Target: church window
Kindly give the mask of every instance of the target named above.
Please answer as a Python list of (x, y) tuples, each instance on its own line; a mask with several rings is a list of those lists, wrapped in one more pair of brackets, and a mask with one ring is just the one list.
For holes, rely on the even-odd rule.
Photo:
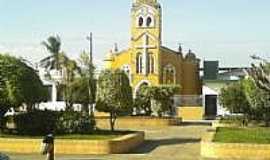
[(147, 27), (153, 26), (152, 25), (152, 19), (153, 18), (149, 17), (147, 19)]
[(149, 61), (148, 66), (148, 70), (150, 74), (153, 74), (155, 71), (154, 72), (155, 68), (155, 62), (154, 55), (153, 54), (149, 54), (148, 59)]
[(175, 84), (176, 78), (176, 74), (175, 69), (172, 65), (168, 65), (164, 68), (163, 73), (163, 83), (166, 84)]
[(138, 53), (136, 59), (136, 73), (142, 73), (142, 67), (143, 61), (142, 63), (143, 58), (142, 60), (142, 54), (140, 53)]
[(144, 21), (143, 17), (139, 17), (138, 23), (139, 27), (142, 27), (144, 22)]

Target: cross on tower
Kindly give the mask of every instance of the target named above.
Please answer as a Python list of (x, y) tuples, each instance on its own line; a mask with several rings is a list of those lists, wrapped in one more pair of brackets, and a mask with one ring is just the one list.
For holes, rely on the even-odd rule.
[(143, 63), (142, 66), (143, 74), (146, 75), (148, 74), (147, 71), (148, 73), (147, 69), (148, 61), (148, 57), (147, 59), (148, 55), (148, 49), (155, 49), (156, 47), (157, 46), (149, 45), (149, 36), (146, 34), (144, 34), (144, 35), (143, 39), (144, 37), (143, 45), (141, 46), (135, 47), (138, 49), (143, 49), (143, 61), (142, 59)]

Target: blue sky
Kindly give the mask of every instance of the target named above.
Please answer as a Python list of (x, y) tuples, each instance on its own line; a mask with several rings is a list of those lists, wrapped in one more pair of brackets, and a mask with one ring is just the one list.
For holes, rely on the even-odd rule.
[[(130, 19), (130, 9), (132, 0), (25, 0), (0, 0), (0, 52), (8, 52), (14, 55), (23, 57), (35, 62), (50, 54), (39, 44), (50, 35), (58, 34), (61, 36), (63, 43), (62, 49), (73, 58), (77, 58), (81, 51), (88, 49), (88, 44), (85, 37), (91, 30), (94, 34), (95, 41), (94, 54), (97, 63), (100, 64), (106, 53), (116, 41), (119, 45), (120, 49), (124, 49), (128, 47)], [(248, 66), (251, 61), (249, 56), (255, 53), (267, 58), (270, 58), (270, 12), (269, 8), (270, 4), (270, 0), (259, 0), (255, 1), (239, 0), (160, 0), (163, 8), (163, 45), (167, 46), (173, 49), (177, 49), (177, 44), (182, 42), (185, 52), (190, 48), (203, 60), (220, 60), (222, 66)]]

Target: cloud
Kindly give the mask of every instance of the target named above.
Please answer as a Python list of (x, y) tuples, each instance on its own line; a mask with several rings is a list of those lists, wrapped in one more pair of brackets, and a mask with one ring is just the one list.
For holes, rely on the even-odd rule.
[(39, 60), (43, 57), (47, 56), (48, 54), (44, 48), (38, 44), (25, 44), (21, 43), (15, 44), (17, 45), (10, 43), (6, 43), (8, 44), (0, 44), (0, 53), (7, 53), (9, 54), (17, 57), (21, 57), (30, 61), (33, 63), (37, 62)]
[[(46, 49), (42, 46), (40, 44), (28, 43), (30, 44), (22, 43), (16, 43), (16, 45), (12, 43), (0, 43), (0, 53), (7, 53), (13, 56), (23, 58), (29, 61), (34, 64), (36, 63), (43, 58), (50, 55)], [(78, 60), (79, 54), (81, 50), (75, 49), (77, 48), (81, 48), (80, 46), (76, 45), (72, 45), (65, 48), (66, 49), (68, 49), (64, 51), (68, 54), (69, 57), (73, 59)], [(98, 71), (102, 70), (104, 67), (103, 55), (98, 57), (94, 57), (94, 63)]]

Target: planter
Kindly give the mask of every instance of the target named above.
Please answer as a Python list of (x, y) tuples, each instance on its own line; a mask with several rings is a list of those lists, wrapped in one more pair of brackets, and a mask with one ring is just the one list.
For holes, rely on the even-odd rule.
[[(166, 127), (170, 126), (179, 125), (181, 122), (181, 118), (167, 118), (149, 117), (141, 117), (133, 116), (135, 117), (129, 116), (131, 117), (121, 117), (116, 120), (115, 128), (120, 129), (142, 128), (155, 128)], [(110, 129), (109, 117), (97, 117), (96, 120), (96, 124), (98, 128), (105, 129)]]
[(213, 137), (214, 139), (215, 132), (208, 132), (207, 134), (203, 136), (201, 143), (201, 156), (207, 158), (216, 158), (221, 159), (225, 158), (232, 159), (255, 159), (257, 160), (270, 159), (270, 144), (257, 144), (237, 143), (225, 143), (213, 142)]
[[(104, 154), (117, 154), (126, 153), (140, 145), (144, 142), (144, 132), (136, 132), (131, 134), (125, 135), (121, 137), (110, 140), (65, 140), (55, 140), (55, 154), (61, 154), (82, 155), (88, 155), (93, 154), (97, 155)], [(0, 138), (0, 149), (2, 152), (22, 154), (40, 154), (40, 148), (42, 140), (40, 139), (16, 139)]]

